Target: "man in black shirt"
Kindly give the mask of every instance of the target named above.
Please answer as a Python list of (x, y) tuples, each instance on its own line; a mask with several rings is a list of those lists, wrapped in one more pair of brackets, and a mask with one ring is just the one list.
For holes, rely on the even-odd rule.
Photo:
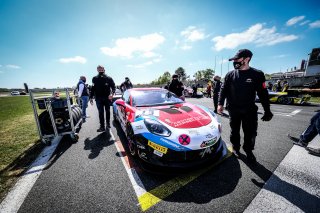
[(128, 89), (134, 88), (133, 87), (133, 86), (129, 78), (127, 77), (125, 77), (125, 81), (120, 85), (120, 89), (122, 93), (126, 91)]
[(95, 97), (96, 103), (99, 113), (100, 128), (96, 131), (101, 132), (105, 131), (104, 120), (104, 110), (106, 113), (106, 122), (107, 128), (110, 128), (110, 107), (113, 96), (115, 92), (115, 84), (112, 78), (106, 75), (104, 67), (99, 65), (97, 68), (98, 74), (97, 76), (93, 77), (92, 82), (92, 87), (90, 95), (90, 103), (93, 104), (93, 100), (92, 99), (94, 95)]
[(252, 57), (252, 52), (247, 49), (242, 49), (237, 52), (237, 54), (232, 58), (228, 60), (233, 62), (235, 70), (231, 71), (226, 74), (224, 82), (221, 87), (218, 106), (218, 113), (222, 113), (224, 108), (223, 107), (225, 99), (227, 99), (228, 111), (229, 111), (231, 132), (230, 136), (230, 140), (233, 145), (233, 152), (236, 157), (239, 157), (240, 153), (240, 130), (241, 122), (244, 135), (244, 142), (243, 149), (247, 155), (247, 159), (252, 162), (257, 162), (252, 150), (254, 150), (255, 140), (257, 133), (258, 120), (257, 113), (258, 108), (255, 104), (256, 93), (257, 93), (264, 109), (264, 114), (261, 119), (264, 121), (269, 121), (272, 119), (273, 115), (270, 110), (268, 94), (265, 83), (265, 77), (263, 72), (259, 70), (250, 67), (249, 63)]

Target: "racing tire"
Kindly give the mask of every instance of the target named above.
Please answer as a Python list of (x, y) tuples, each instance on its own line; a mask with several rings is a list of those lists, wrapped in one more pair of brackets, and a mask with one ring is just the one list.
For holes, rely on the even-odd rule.
[(287, 105), (289, 105), (293, 103), (293, 99), (289, 97), (280, 96), (277, 100), (277, 103)]
[(128, 124), (127, 127), (127, 134), (128, 148), (131, 156), (136, 157), (137, 155), (137, 147), (135, 142), (134, 141), (134, 133), (132, 128), (130, 124)]

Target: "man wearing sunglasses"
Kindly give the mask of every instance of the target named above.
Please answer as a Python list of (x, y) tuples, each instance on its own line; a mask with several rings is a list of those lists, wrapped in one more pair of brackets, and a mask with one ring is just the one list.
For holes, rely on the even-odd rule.
[(251, 51), (247, 49), (240, 49), (234, 57), (229, 59), (229, 61), (233, 61), (234, 69), (226, 74), (224, 82), (221, 87), (218, 105), (218, 114), (223, 114), (225, 98), (227, 100), (227, 105), (230, 118), (230, 125), (231, 129), (230, 140), (233, 145), (233, 154), (238, 158), (240, 155), (240, 129), (241, 123), (244, 134), (244, 140), (243, 149), (246, 153), (248, 161), (255, 163), (256, 159), (252, 151), (254, 150), (256, 136), (257, 136), (258, 119), (257, 112), (258, 108), (255, 104), (256, 93), (257, 93), (264, 109), (264, 114), (261, 119), (264, 121), (269, 121), (272, 119), (273, 115), (270, 110), (269, 100), (265, 82), (265, 77), (263, 72), (249, 66), (249, 63), (253, 55)]

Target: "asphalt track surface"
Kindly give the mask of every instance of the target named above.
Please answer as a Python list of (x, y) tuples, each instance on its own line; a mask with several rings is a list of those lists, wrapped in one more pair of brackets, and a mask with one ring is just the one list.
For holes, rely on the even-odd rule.
[[(111, 127), (111, 132), (97, 133), (98, 123), (98, 113), (95, 106), (89, 106), (88, 111), (90, 118), (83, 124), (79, 134), (80, 138), (77, 143), (72, 143), (67, 136), (63, 138), (57, 149), (20, 208), (18, 212), (153, 212), (244, 212), (289, 151), (293, 146), (287, 138), (287, 132), (297, 136), (304, 130), (318, 106), (298, 106), (270, 105), (275, 117), (269, 122), (262, 122), (259, 118), (259, 125), (255, 151), (258, 163), (254, 166), (247, 163), (244, 155), (239, 159), (229, 155), (222, 162), (180, 175), (163, 175), (149, 173), (139, 169), (139, 162), (128, 157), (125, 151), (121, 149), (121, 143), (126, 150), (124, 135), (117, 125)], [(138, 195), (128, 175), (128, 169), (136, 174), (146, 192)], [(223, 127), (222, 137), (228, 146), (230, 130), (227, 117), (220, 117)], [(212, 99), (202, 98), (200, 99), (187, 99), (187, 101), (213, 108)], [(259, 113), (264, 111), (259, 103)], [(259, 114), (260, 119), (263, 114)], [(254, 210), (259, 212), (259, 208)]]

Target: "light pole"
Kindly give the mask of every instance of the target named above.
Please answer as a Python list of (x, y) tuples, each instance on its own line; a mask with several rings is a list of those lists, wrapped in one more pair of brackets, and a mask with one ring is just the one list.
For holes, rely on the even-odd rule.
[(223, 57), (222, 55), (221, 66), (221, 78), (222, 76), (222, 67), (223, 61)]

